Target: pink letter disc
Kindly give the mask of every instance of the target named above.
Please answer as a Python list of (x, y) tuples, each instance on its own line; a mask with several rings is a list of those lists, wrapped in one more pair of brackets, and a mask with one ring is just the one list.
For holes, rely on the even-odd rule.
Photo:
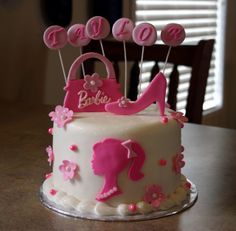
[(134, 28), (134, 24), (133, 23), (130, 19), (126, 18), (119, 18), (114, 24), (112, 28), (112, 33), (115, 39), (117, 39), (119, 41), (128, 41), (130, 40), (132, 36), (132, 32)]
[(154, 44), (157, 39), (157, 35), (155, 27), (152, 24), (148, 23), (142, 23), (138, 25), (134, 28), (132, 35), (133, 39), (135, 43), (141, 46), (150, 46)]
[(91, 40), (86, 34), (85, 27), (85, 25), (81, 24), (76, 24), (72, 26), (71, 26), (68, 31), (67, 33), (68, 37), (68, 42), (73, 46), (78, 47), (82, 47), (87, 45)]
[(108, 21), (104, 18), (100, 16), (96, 16), (90, 19), (89, 20), (86, 25), (86, 32), (89, 38), (96, 40), (99, 40), (104, 38), (108, 36), (110, 32), (110, 25)]
[(44, 42), (48, 48), (53, 49), (59, 49), (65, 46), (67, 42), (67, 34), (66, 30), (63, 27), (55, 25), (47, 28), (44, 33), (43, 38)]
[(168, 24), (162, 29), (161, 34), (161, 38), (163, 42), (167, 45), (172, 46), (174, 47), (179, 45), (184, 41), (185, 37), (186, 36), (185, 31), (182, 25), (174, 23), (170, 23), (172, 24)]

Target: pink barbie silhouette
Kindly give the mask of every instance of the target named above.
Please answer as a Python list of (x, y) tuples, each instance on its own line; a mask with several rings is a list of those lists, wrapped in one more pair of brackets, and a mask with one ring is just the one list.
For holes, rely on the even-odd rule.
[(91, 163), (93, 171), (95, 175), (104, 176), (104, 184), (102, 190), (96, 195), (96, 200), (101, 201), (105, 201), (114, 196), (122, 193), (117, 183), (118, 175), (129, 166), (128, 175), (129, 178), (134, 181), (140, 180), (144, 175), (141, 171), (145, 158), (145, 153), (143, 149), (137, 142), (130, 140), (123, 141), (118, 139), (109, 138), (97, 143), (93, 147), (93, 151), (94, 151)]

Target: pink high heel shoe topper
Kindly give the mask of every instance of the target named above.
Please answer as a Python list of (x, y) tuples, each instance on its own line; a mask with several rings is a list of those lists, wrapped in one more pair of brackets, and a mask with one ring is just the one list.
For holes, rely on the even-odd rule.
[(143, 110), (153, 103), (153, 102), (157, 102), (160, 111), (160, 115), (164, 118), (165, 114), (165, 105), (166, 85), (167, 85), (165, 75), (161, 72), (159, 72), (154, 78), (147, 88), (143, 93), (135, 102), (129, 101), (123, 104), (119, 100), (116, 102), (109, 103), (105, 105), (105, 110), (109, 112), (111, 112), (115, 114), (125, 115), (129, 115), (137, 113)]

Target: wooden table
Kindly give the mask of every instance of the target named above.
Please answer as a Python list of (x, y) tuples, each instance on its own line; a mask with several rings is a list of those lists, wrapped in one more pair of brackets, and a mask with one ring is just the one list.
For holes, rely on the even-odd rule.
[(217, 231), (236, 231), (236, 130), (232, 130), (206, 126), (187, 124), (183, 130), (183, 143), (185, 147), (186, 166), (183, 171), (188, 177), (192, 181), (196, 184), (199, 192), (199, 198), (195, 205), (189, 209), (176, 215), (154, 220), (134, 222), (108, 222), (92, 221), (67, 217), (60, 215), (44, 207), (39, 200), (39, 188), (42, 184), (44, 173), (50, 171), (47, 161), (47, 157), (44, 150), (47, 145), (51, 144), (51, 138), (47, 133), (47, 128), (51, 125), (47, 115), (51, 108), (48, 107), (34, 107), (15, 105), (7, 105), (3, 103), (0, 118), (1, 131), (0, 136), (0, 220), (0, 231), (25, 230), (51, 230), (66, 230), (70, 231), (77, 230), (130, 230), (159, 230), (204, 231), (208, 230)]

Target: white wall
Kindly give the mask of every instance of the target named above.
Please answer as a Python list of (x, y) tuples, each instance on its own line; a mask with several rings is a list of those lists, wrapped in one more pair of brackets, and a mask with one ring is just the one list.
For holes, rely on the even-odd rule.
[(24, 0), (20, 1), (0, 1), (0, 23), (1, 27), (0, 46), (0, 76), (1, 80), (0, 89), (0, 99), (8, 100), (10, 101), (19, 100), (31, 102), (37, 102), (41, 100), (44, 78), (44, 70), (46, 54), (46, 49), (43, 48), (42, 39), (42, 35), (43, 29), (40, 11), (39, 1), (29, 1)]

